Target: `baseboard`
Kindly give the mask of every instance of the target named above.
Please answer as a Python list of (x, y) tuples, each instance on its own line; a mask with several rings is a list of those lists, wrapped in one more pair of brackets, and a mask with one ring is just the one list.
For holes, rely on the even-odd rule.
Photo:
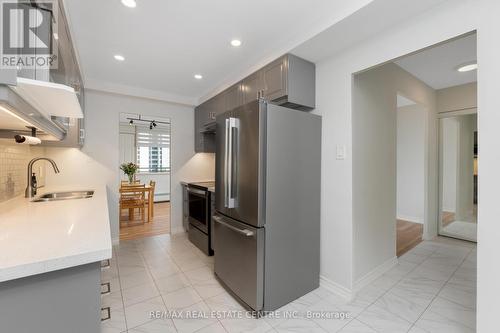
[(343, 298), (348, 301), (350, 301), (353, 299), (353, 295), (352, 290), (349, 289), (341, 285), (326, 277), (321, 275), (320, 278), (320, 286), (337, 295)]
[(423, 220), (422, 219), (418, 217), (402, 215), (398, 214), (397, 217), (398, 220), (401, 220), (416, 223), (423, 224)]
[(398, 260), (396, 256), (378, 266), (368, 273), (361, 278), (354, 282), (354, 289), (353, 287), (354, 292), (357, 292), (371, 283), (398, 264)]

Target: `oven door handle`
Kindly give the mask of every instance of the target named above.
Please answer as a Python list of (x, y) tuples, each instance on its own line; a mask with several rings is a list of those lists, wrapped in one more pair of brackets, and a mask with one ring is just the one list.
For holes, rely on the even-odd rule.
[(250, 237), (254, 236), (255, 233), (254, 232), (247, 229), (240, 229), (231, 225), (228, 223), (223, 221), (220, 217), (217, 216), (213, 216), (214, 221), (236, 232), (245, 236)]
[(203, 190), (190, 187), (188, 187), (187, 190), (190, 194), (191, 193), (205, 196), (206, 195), (206, 191)]

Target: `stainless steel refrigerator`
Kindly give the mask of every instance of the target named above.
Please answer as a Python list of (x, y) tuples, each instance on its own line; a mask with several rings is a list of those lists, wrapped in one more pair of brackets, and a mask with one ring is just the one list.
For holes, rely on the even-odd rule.
[(319, 287), (320, 247), (321, 118), (317, 115), (278, 106), (259, 100), (219, 115), (216, 120), (216, 214), (213, 218), (215, 262), (215, 274), (231, 292), (250, 308), (257, 311), (267, 311), (274, 310)]

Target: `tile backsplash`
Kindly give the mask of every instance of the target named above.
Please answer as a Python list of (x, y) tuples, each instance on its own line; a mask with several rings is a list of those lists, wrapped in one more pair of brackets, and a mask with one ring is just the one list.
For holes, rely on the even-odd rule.
[[(26, 187), (26, 175), (27, 165), (32, 158), (36, 156), (44, 156), (44, 149), (40, 147), (34, 147), (26, 145), (20, 145), (12, 143), (11, 140), (0, 140), (0, 202), (2, 202), (23, 194)], [(37, 175), (40, 184), (42, 183), (45, 172), (45, 168), (44, 163), (38, 162), (33, 170)]]

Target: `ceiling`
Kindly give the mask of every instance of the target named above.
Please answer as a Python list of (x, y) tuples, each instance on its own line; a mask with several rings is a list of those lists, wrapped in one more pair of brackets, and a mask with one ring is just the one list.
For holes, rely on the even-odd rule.
[[(137, 8), (129, 8), (122, 5), (120, 0), (64, 0), (72, 34), (80, 60), (86, 86), (90, 88), (153, 96), (186, 104), (195, 104), (198, 99), (225, 83), (239, 79), (242, 74), (251, 72), (257, 64), (272, 60), (374, 0), (272, 0), (219, 0), (215, 1), (197, 0), (137, 0)], [(233, 38), (241, 39), (242, 44), (238, 49), (229, 45)], [(126, 61), (120, 62), (113, 59), (115, 54), (123, 55)], [(202, 80), (196, 80), (193, 76), (198, 73), (204, 76)]]
[(466, 63), (477, 60), (477, 56), (476, 52), (477, 48), (476, 34), (472, 34), (458, 39), (453, 40), (400, 59), (394, 62), (398, 65), (434, 89), (440, 89), (477, 81), (477, 71), (463, 72), (457, 72), (457, 67)]

